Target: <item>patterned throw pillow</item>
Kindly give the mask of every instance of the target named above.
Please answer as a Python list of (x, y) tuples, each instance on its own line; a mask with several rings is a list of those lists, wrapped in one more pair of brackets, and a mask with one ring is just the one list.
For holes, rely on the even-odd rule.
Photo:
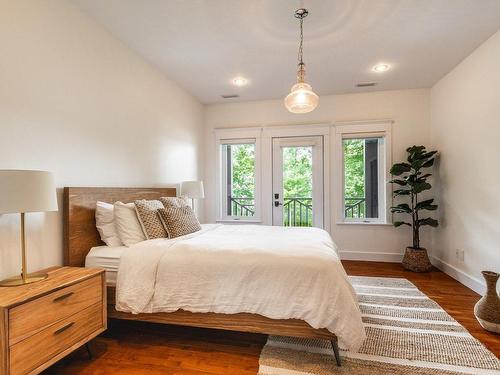
[(160, 198), (160, 200), (164, 207), (181, 207), (190, 206), (189, 202), (187, 197), (183, 196), (179, 197), (164, 197)]
[(169, 236), (168, 235), (162, 223), (158, 213), (158, 209), (162, 209), (163, 205), (160, 201), (156, 200), (136, 200), (134, 203), (137, 214), (143, 230), (145, 234), (147, 239), (165, 238)]
[(202, 229), (198, 220), (192, 210), (188, 205), (183, 207), (167, 207), (159, 209), (158, 211), (168, 233), (169, 238), (174, 238), (196, 232)]

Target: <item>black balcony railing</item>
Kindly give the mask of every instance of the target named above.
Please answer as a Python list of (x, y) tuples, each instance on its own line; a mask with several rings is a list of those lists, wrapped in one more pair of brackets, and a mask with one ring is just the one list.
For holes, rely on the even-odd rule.
[(254, 216), (255, 212), (255, 207), (254, 198), (237, 197), (233, 197), (229, 196), (228, 199), (228, 216)]
[(346, 197), (345, 200), (345, 213), (344, 213), (346, 218), (363, 218), (365, 217), (366, 207), (366, 201), (364, 197), (356, 198), (350, 198)]
[[(296, 197), (285, 198), (283, 204), (283, 224), (286, 226), (312, 226), (312, 198), (306, 197), (304, 198)], [(231, 216), (246, 217), (255, 215), (255, 207), (254, 198), (238, 197), (230, 197), (228, 199), (228, 215)]]
[[(284, 199), (283, 206), (283, 226), (312, 226), (313, 213), (312, 210), (312, 198), (308, 197), (292, 197)], [(232, 216), (247, 217), (255, 215), (255, 203), (254, 198), (238, 197), (228, 197), (228, 215)], [(366, 202), (365, 198), (351, 198), (347, 197), (345, 200), (345, 218), (364, 218), (366, 213)]]
[(283, 226), (292, 226), (311, 227), (312, 225), (313, 212), (312, 211), (312, 198), (304, 197), (306, 198), (294, 197), (290, 198), (284, 198), (283, 209)]

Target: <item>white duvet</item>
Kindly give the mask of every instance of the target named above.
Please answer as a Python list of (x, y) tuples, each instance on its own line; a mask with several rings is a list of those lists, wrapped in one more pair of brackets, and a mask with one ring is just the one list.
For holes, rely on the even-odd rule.
[(202, 231), (174, 239), (160, 239), (145, 241), (128, 248), (121, 257), (117, 281), (116, 310), (134, 313), (170, 312), (180, 309), (193, 312), (210, 312), (230, 314), (245, 312), (259, 314), (272, 319), (302, 319), (315, 328), (325, 328), (337, 335), (342, 346), (356, 351), (366, 337), (355, 293), (341, 264), (330, 236), (327, 232), (314, 228), (289, 228), (253, 225), (203, 225)]

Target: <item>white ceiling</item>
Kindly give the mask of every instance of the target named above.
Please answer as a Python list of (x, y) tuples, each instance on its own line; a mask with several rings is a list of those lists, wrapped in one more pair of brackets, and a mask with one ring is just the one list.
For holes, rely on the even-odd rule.
[[(295, 80), (298, 37), (298, 23), (292, 12), (303, 4), (310, 12), (304, 23), (305, 46), (304, 55), (307, 71), (307, 79), (319, 95), (393, 89), (430, 87), (500, 28), (500, 0), (220, 0), (71, 0), (133, 49), (204, 103), (284, 98)], [(380, 62), (390, 63), (392, 68), (388, 73), (378, 74), (371, 71), (372, 66)], [(249, 79), (247, 87), (235, 88), (230, 81), (239, 74)], [(379, 82), (375, 88), (356, 89), (354, 84), (368, 81)], [(239, 99), (221, 99), (225, 94), (240, 94)]]

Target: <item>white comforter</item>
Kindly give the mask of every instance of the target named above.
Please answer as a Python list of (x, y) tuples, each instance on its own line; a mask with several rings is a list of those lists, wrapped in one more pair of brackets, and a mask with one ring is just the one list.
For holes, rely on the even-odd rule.
[(244, 312), (259, 314), (274, 319), (302, 319), (315, 328), (325, 328), (338, 336), (342, 346), (356, 351), (366, 337), (355, 293), (341, 264), (330, 236), (327, 232), (314, 228), (289, 228), (253, 225), (203, 225), (202, 231), (175, 239), (161, 239), (145, 241), (130, 247), (121, 257), (117, 281), (116, 310), (135, 313), (171, 312), (181, 309), (193, 312), (210, 312), (230, 314)]

